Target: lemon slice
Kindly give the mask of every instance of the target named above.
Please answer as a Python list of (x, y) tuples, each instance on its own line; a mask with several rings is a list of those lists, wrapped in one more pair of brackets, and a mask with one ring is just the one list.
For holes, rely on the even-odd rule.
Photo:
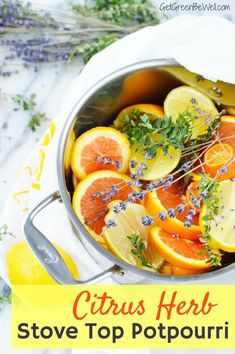
[[(211, 238), (211, 248), (218, 248), (224, 251), (231, 252), (235, 252), (235, 206), (234, 202), (235, 196), (235, 180), (226, 180), (222, 182), (221, 181), (218, 189), (218, 193), (220, 200), (218, 208), (218, 214), (215, 219), (211, 224), (211, 230), (210, 234)], [(201, 211), (200, 216), (200, 225), (203, 230), (205, 226), (205, 221), (203, 220), (203, 216), (207, 215), (208, 211), (205, 205), (204, 205)]]
[(146, 269), (151, 270), (150, 268), (145, 267), (141, 266), (141, 263), (138, 258), (133, 255), (131, 251), (133, 247), (128, 237), (134, 234), (140, 235), (146, 247), (146, 256), (157, 269), (163, 262), (163, 258), (156, 252), (152, 252), (148, 246), (148, 242), (149, 234), (151, 226), (144, 226), (142, 223), (142, 218), (146, 216), (147, 214), (145, 207), (143, 205), (131, 203), (126, 203), (126, 209), (121, 211), (117, 214), (114, 212), (115, 208), (121, 201), (117, 200), (112, 202), (109, 204), (110, 210), (105, 219), (106, 224), (111, 220), (115, 221), (115, 226), (108, 228), (104, 227), (104, 232), (103, 236), (105, 240), (108, 247), (113, 254), (124, 261), (133, 265)]
[[(194, 113), (196, 116), (192, 123), (192, 139), (194, 139), (201, 135), (206, 134), (209, 126), (208, 121), (212, 122), (218, 116), (218, 112), (212, 100), (205, 95), (199, 91), (189, 86), (180, 86), (180, 87), (173, 89), (167, 96), (164, 102), (164, 110), (166, 115), (172, 117), (175, 122), (179, 114), (186, 111)], [(203, 116), (197, 117), (202, 113)]]
[[(164, 154), (163, 150), (159, 147), (156, 151), (156, 156), (151, 159), (146, 159), (143, 151), (132, 152), (131, 159), (134, 163), (134, 168), (130, 163), (130, 170), (132, 174), (137, 173), (137, 171), (140, 171), (139, 175), (139, 179), (144, 180), (154, 180), (158, 179), (163, 178), (173, 171), (179, 163), (181, 155), (181, 149), (176, 149), (171, 146), (168, 149), (168, 153)], [(141, 168), (141, 163), (143, 164), (144, 168)]]

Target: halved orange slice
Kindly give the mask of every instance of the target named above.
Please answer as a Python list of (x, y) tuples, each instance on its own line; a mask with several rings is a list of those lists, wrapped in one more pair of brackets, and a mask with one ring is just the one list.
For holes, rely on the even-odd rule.
[[(155, 221), (155, 225), (162, 228), (169, 233), (176, 234), (184, 238), (194, 240), (199, 238), (201, 234), (200, 226), (199, 228), (198, 223), (198, 215), (192, 216), (192, 223), (190, 227), (185, 225), (186, 220), (186, 216), (188, 215), (190, 207), (187, 204), (186, 199), (183, 193), (177, 185), (173, 184), (170, 188), (163, 187), (155, 191), (151, 192), (146, 195), (144, 203), (148, 213), (153, 216)], [(170, 217), (168, 214), (169, 209), (174, 209), (175, 213), (175, 217)], [(177, 213), (177, 207), (182, 206), (182, 211)], [(161, 218), (161, 215), (164, 215), (164, 218)]]
[(115, 128), (120, 129), (123, 125), (123, 119), (126, 114), (129, 115), (135, 110), (139, 110), (140, 112), (144, 114), (145, 113), (149, 115), (154, 119), (155, 119), (158, 117), (162, 117), (164, 116), (164, 112), (162, 107), (158, 105), (152, 104), (134, 104), (136, 105), (132, 105), (125, 108), (120, 112), (116, 118), (113, 123), (115, 127)]
[[(223, 179), (235, 177), (235, 165), (231, 163), (234, 166), (230, 166), (229, 162), (230, 163), (235, 155), (235, 154), (234, 150), (232, 146), (226, 143), (217, 143), (207, 150), (204, 156), (204, 160), (205, 164), (204, 166), (205, 172), (211, 175), (211, 177), (216, 177), (214, 176), (218, 175), (219, 179)], [(224, 173), (222, 173), (222, 168), (226, 169)]]
[(187, 240), (182, 238), (176, 237), (164, 231), (158, 227), (155, 227), (150, 230), (150, 237), (152, 237), (155, 246), (158, 253), (171, 264), (177, 267), (190, 270), (203, 270), (208, 268), (212, 266), (209, 262), (208, 264), (209, 257), (202, 243), (198, 241)]
[(129, 193), (133, 191), (133, 187), (127, 183), (130, 182), (130, 178), (123, 174), (120, 174), (114, 171), (107, 170), (105, 171), (98, 171), (89, 175), (78, 184), (74, 192), (72, 202), (73, 209), (81, 222), (85, 225), (90, 233), (97, 239), (97, 235), (101, 235), (105, 223), (104, 219), (109, 210), (108, 205), (111, 201), (119, 199), (123, 201), (127, 200)]
[(114, 128), (108, 127), (96, 127), (80, 135), (73, 146), (71, 157), (71, 167), (73, 172), (78, 179), (81, 179), (93, 172), (100, 170), (114, 170), (123, 173), (127, 171), (130, 157), (130, 145), (128, 140), (125, 135), (124, 135)]
[(165, 262), (161, 267), (160, 269), (160, 273), (165, 275), (172, 276), (190, 276), (199, 274), (203, 273), (204, 270), (198, 269), (193, 269), (195, 270), (190, 269), (186, 269), (174, 266), (173, 265), (168, 263), (169, 262)]

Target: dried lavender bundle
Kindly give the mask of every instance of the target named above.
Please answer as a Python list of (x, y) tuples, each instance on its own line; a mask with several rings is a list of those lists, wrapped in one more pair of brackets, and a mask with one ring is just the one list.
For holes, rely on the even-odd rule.
[(149, 0), (111, 0), (105, 1), (101, 0), (97, 0), (92, 7), (73, 4), (68, 6), (67, 10), (59, 10), (55, 8), (47, 7), (42, 8), (38, 6), (18, 0), (0, 0), (0, 44), (2, 48), (0, 59), (0, 74), (6, 77), (17, 72), (18, 66), (22, 64), (27, 68), (32, 68), (37, 72), (42, 65), (48, 63), (69, 62), (76, 57), (82, 57), (85, 63), (95, 54), (109, 45), (118, 39), (146, 25), (158, 24), (161, 20), (157, 10)]

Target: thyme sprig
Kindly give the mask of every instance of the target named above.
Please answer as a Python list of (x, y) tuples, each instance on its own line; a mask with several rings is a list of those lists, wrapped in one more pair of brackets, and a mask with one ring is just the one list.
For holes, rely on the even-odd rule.
[(7, 236), (11, 236), (15, 237), (13, 233), (11, 232), (9, 232), (8, 227), (8, 225), (6, 224), (2, 224), (4, 225), (0, 226), (0, 240), (2, 240), (2, 237)]
[(4, 98), (12, 101), (15, 106), (14, 110), (22, 109), (24, 111), (29, 113), (29, 119), (28, 124), (27, 126), (34, 132), (36, 131), (37, 127), (41, 126), (42, 123), (51, 120), (47, 117), (46, 113), (42, 113), (37, 111), (36, 95), (34, 94), (33, 94), (28, 97), (27, 96), (18, 94), (14, 95), (8, 94), (0, 90), (0, 96), (4, 97)]
[(6, 285), (5, 285), (2, 290), (2, 295), (0, 295), (0, 304), (4, 304), (6, 302), (11, 303), (12, 296), (11, 289)]
[(203, 216), (204, 226), (204, 233), (201, 235), (200, 240), (203, 244), (206, 249), (199, 252), (202, 253), (206, 253), (210, 256), (206, 263), (209, 263), (216, 267), (221, 266), (220, 258), (221, 254), (211, 249), (210, 244), (211, 238), (210, 233), (211, 235), (211, 230), (212, 222), (215, 222), (215, 219), (218, 214), (218, 208), (220, 199), (218, 193), (219, 182), (215, 179), (211, 179), (208, 174), (201, 177), (199, 184), (199, 190), (200, 194), (204, 196), (204, 204), (208, 210), (207, 214)]
[[(159, 117), (156, 119), (149, 114), (144, 113), (136, 109), (131, 112), (131, 115), (125, 114), (123, 118), (123, 126), (121, 130), (128, 138), (132, 146), (136, 146), (138, 150), (142, 150), (147, 153), (151, 157), (155, 157), (157, 148), (161, 148), (165, 154), (167, 154), (170, 146), (172, 146), (177, 149), (182, 149), (190, 141), (192, 134), (191, 124), (190, 123), (194, 116), (193, 113), (187, 111), (179, 114), (175, 122), (173, 121), (172, 117)], [(160, 135), (162, 139), (155, 139), (155, 135)]]
[(132, 255), (138, 259), (141, 263), (141, 265), (154, 270), (155, 272), (159, 272), (158, 268), (155, 267), (149, 259), (146, 251), (146, 247), (144, 242), (140, 234), (137, 234), (135, 233), (127, 237), (133, 246), (133, 247), (131, 250)]
[(19, 107), (23, 109), (24, 111), (28, 111), (30, 115), (30, 118), (28, 124), (28, 128), (29, 128), (34, 132), (35, 132), (37, 127), (41, 126), (42, 122), (50, 121), (49, 120), (45, 113), (41, 113), (36, 111), (37, 104), (35, 100), (36, 95), (34, 94), (30, 95), (30, 97), (26, 97), (18, 94), (19, 95), (14, 95), (10, 96), (11, 100)]

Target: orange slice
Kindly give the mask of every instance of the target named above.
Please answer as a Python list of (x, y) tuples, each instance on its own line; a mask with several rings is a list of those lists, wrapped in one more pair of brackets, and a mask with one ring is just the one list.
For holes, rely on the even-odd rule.
[[(214, 145), (209, 149), (207, 150), (204, 156), (204, 160), (205, 164), (204, 166), (205, 172), (211, 175), (211, 177), (215, 177), (217, 173), (219, 179), (225, 179), (235, 177), (235, 166), (230, 166), (229, 162), (233, 160), (232, 159), (235, 155), (234, 150), (231, 145), (230, 145), (226, 143), (219, 143)], [(221, 169), (223, 169), (224, 167), (226, 172), (225, 172), (221, 174)], [(231, 165), (235, 165), (232, 162)]]
[(190, 207), (198, 212), (199, 212), (201, 207), (202, 201), (202, 197), (200, 197), (199, 188), (199, 183), (197, 182), (191, 182), (187, 188), (186, 193), (186, 199)]
[(69, 133), (69, 136), (67, 140), (64, 155), (64, 165), (66, 176), (68, 176), (70, 172), (71, 154), (73, 146), (74, 143), (76, 138), (75, 133), (73, 130)]
[(130, 157), (130, 153), (129, 142), (125, 135), (124, 135), (115, 129), (110, 127), (96, 127), (80, 135), (73, 146), (71, 157), (71, 169), (78, 179), (83, 179), (86, 175), (99, 170), (115, 170), (122, 173), (127, 171)]
[[(184, 224), (186, 220), (185, 218), (188, 214), (190, 208), (187, 204), (186, 199), (181, 189), (174, 184), (169, 188), (163, 187), (155, 191), (146, 194), (145, 201), (144, 201), (146, 209), (151, 216), (155, 217), (155, 225), (156, 225), (162, 228), (167, 232), (176, 234), (184, 238), (193, 240), (198, 239), (201, 234), (200, 226), (199, 228), (198, 223), (198, 215), (192, 216), (192, 225), (189, 227), (185, 226)], [(167, 215), (167, 211), (171, 208), (176, 209), (178, 205), (185, 205), (183, 213), (177, 213), (175, 210), (175, 216), (174, 218)], [(166, 215), (163, 221), (158, 215), (163, 212)]]
[(192, 270), (193, 269), (184, 269), (179, 267), (173, 266), (173, 265), (166, 262), (165, 262), (161, 268), (160, 269), (160, 273), (170, 276), (190, 276), (199, 274), (203, 273), (203, 270), (199, 269), (200, 270), (196, 269)]
[(126, 114), (130, 115), (134, 110), (138, 110), (142, 113), (145, 113), (153, 117), (153, 119), (156, 119), (158, 117), (162, 117), (164, 116), (164, 112), (162, 107), (158, 105), (152, 104), (134, 104), (136, 105), (132, 105), (125, 108), (120, 112), (116, 118), (113, 123), (116, 128), (119, 129), (123, 126), (123, 119)]
[(229, 144), (235, 149), (235, 116), (229, 115), (225, 115), (221, 117), (220, 125), (218, 131), (218, 135), (220, 138), (222, 143), (226, 143)]
[(73, 194), (72, 205), (75, 212), (79, 219), (87, 228), (90, 233), (97, 239), (97, 235), (100, 235), (105, 224), (105, 217), (109, 210), (107, 205), (113, 200), (127, 200), (129, 193), (133, 191), (133, 187), (127, 184), (130, 180), (127, 176), (113, 171), (105, 170), (107, 171), (98, 171), (91, 174), (82, 180), (77, 186)]
[(171, 264), (177, 267), (190, 270), (203, 270), (211, 267), (211, 264), (207, 262), (209, 258), (208, 254), (204, 253), (205, 249), (202, 243), (196, 241), (188, 240), (181, 238), (172, 236), (158, 227), (155, 227), (150, 230), (150, 234), (152, 238), (156, 248), (159, 254)]
[(226, 108), (227, 113), (232, 114), (230, 115), (235, 116), (235, 107), (228, 106), (224, 107)]

